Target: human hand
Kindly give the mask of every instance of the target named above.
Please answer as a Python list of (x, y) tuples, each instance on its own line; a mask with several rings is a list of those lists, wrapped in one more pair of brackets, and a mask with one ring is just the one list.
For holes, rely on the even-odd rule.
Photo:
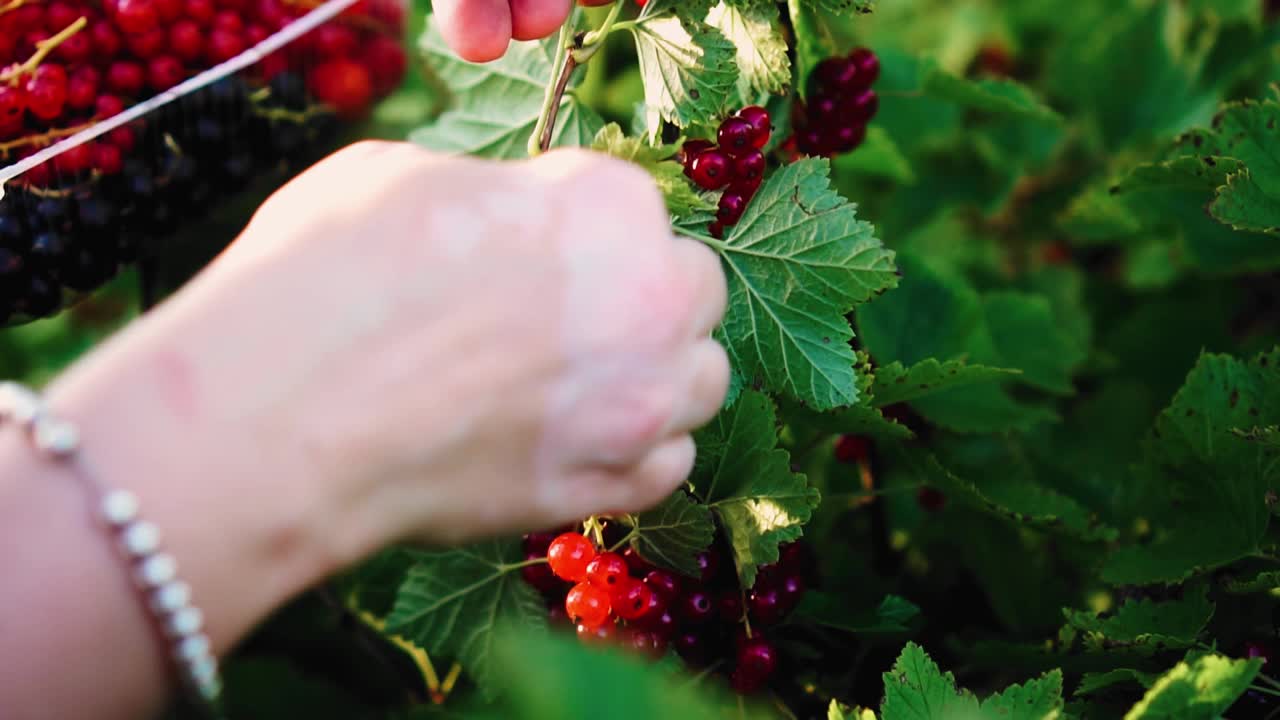
[[(504, 55), (511, 40), (536, 40), (555, 33), (568, 17), (574, 0), (435, 0), (433, 7), (434, 16), (443, 37), (450, 47), (464, 59), (473, 62), (486, 62), (498, 59)], [(579, 4), (586, 6), (609, 5), (614, 0), (579, 0)]]
[[(133, 448), (132, 455), (174, 452), (188, 473), (209, 472), (208, 483), (245, 482), (265, 515), (272, 504), (309, 519), (347, 562), (397, 539), (456, 542), (496, 533), (551, 527), (595, 513), (639, 510), (659, 502), (686, 478), (695, 456), (690, 432), (717, 413), (727, 389), (726, 354), (709, 336), (724, 311), (725, 285), (718, 259), (700, 243), (672, 236), (661, 197), (646, 173), (620, 161), (577, 150), (556, 151), (532, 161), (503, 163), (437, 156), (408, 144), (363, 143), (325, 160), (273, 195), (225, 255), (105, 353), (149, 379), (186, 425), (181, 439)], [(98, 451), (130, 453), (116, 443)]]

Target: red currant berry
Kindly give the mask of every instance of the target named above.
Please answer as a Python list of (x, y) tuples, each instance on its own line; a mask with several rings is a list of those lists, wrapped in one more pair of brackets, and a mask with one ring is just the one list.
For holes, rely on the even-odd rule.
[(754, 150), (738, 157), (734, 161), (733, 168), (735, 183), (741, 183), (745, 185), (757, 184), (762, 180), (766, 165), (766, 160), (762, 152)]
[(718, 220), (714, 220), (708, 224), (708, 234), (715, 239), (722, 239), (724, 234), (724, 225)]
[(720, 150), (732, 157), (736, 157), (755, 149), (754, 140), (756, 132), (750, 122), (740, 117), (730, 117), (723, 121), (718, 130), (717, 137)]
[(879, 98), (877, 93), (873, 90), (868, 89), (860, 92), (846, 99), (841, 105), (838, 111), (839, 122), (846, 124), (865, 124), (877, 114), (879, 106)]
[(627, 547), (622, 551), (622, 556), (630, 569), (632, 574), (638, 577), (642, 577), (656, 568), (647, 560), (633, 547)]
[(645, 583), (626, 576), (620, 583), (611, 590), (611, 605), (615, 614), (625, 620), (636, 620), (645, 616), (651, 610), (653, 592)]
[(84, 13), (67, 2), (56, 1), (48, 4), (45, 10), (45, 29), (55, 33), (59, 32), (77, 21)]
[(27, 110), (33, 115), (41, 120), (50, 121), (57, 119), (62, 113), (67, 101), (68, 79), (65, 69), (61, 65), (53, 64), (43, 64), (38, 67), (27, 82), (25, 88)]
[(146, 82), (146, 72), (141, 64), (131, 61), (115, 61), (108, 68), (105, 80), (105, 85), (115, 93), (122, 96), (138, 96)]
[(629, 568), (626, 562), (620, 555), (610, 552), (598, 554), (587, 566), (587, 579), (590, 583), (607, 591), (613, 591), (625, 579), (629, 578)]
[(646, 574), (644, 581), (652, 590), (668, 600), (675, 598), (679, 591), (680, 585), (679, 579), (672, 573), (661, 569), (656, 569)]
[(686, 175), (690, 174), (690, 171), (693, 160), (700, 154), (715, 147), (714, 143), (708, 140), (698, 139), (685, 141), (681, 149), (679, 160), (685, 169)]
[(879, 58), (868, 48), (857, 48), (850, 53), (849, 60), (858, 67), (857, 79), (860, 87), (866, 88), (874, 84), (879, 77), (881, 68)]
[(611, 612), (610, 598), (607, 592), (585, 582), (580, 582), (570, 589), (565, 600), (565, 609), (572, 621), (594, 628), (604, 623), (609, 619)]
[(650, 630), (637, 629), (630, 631), (628, 639), (628, 647), (640, 654), (653, 659), (660, 658), (666, 650), (667, 642), (666, 638), (658, 633)]
[(372, 75), (376, 93), (386, 94), (398, 87), (407, 72), (408, 60), (401, 43), (389, 37), (377, 37), (367, 43), (363, 49), (362, 60)]
[(870, 457), (870, 445), (866, 438), (855, 435), (841, 435), (835, 443), (835, 458), (842, 463), (852, 464), (864, 462)]
[(120, 147), (110, 143), (95, 144), (93, 166), (100, 173), (107, 176), (119, 174), (123, 169), (123, 154)]
[(228, 32), (240, 34), (244, 29), (244, 19), (237, 13), (230, 10), (224, 10), (216, 13), (213, 18), (212, 23), (212, 28), (216, 30), (223, 30)]
[(112, 60), (121, 52), (122, 41), (116, 29), (107, 20), (96, 20), (88, 27), (88, 34), (92, 44), (94, 55), (103, 60)]
[(736, 224), (744, 213), (748, 203), (748, 196), (730, 189), (721, 196), (718, 206), (716, 217), (723, 225), (728, 226)]
[(124, 153), (129, 153), (136, 147), (136, 136), (133, 130), (129, 127), (119, 127), (109, 132), (106, 137), (108, 142), (118, 148)]
[(695, 559), (699, 569), (700, 581), (705, 584), (710, 583), (716, 579), (720, 571), (722, 564), (722, 560), (719, 552), (714, 549), (710, 549), (699, 552)]
[(164, 29), (157, 27), (145, 33), (129, 35), (125, 35), (125, 40), (130, 52), (139, 59), (146, 60), (156, 57), (163, 53), (168, 43), (168, 36)]
[(93, 43), (90, 37), (83, 33), (78, 33), (65, 39), (57, 48), (55, 52), (56, 57), (70, 65), (77, 64), (87, 61), (92, 55), (94, 51)]
[(86, 172), (93, 166), (94, 158), (94, 143), (84, 143), (60, 154), (53, 159), (54, 167), (57, 172), (65, 176), (74, 176)]
[(576, 632), (580, 640), (589, 644), (608, 644), (614, 641), (617, 633), (616, 628), (616, 624), (612, 622), (605, 622), (596, 626), (591, 626), (584, 623), (577, 624)]
[(563, 533), (550, 544), (546, 554), (552, 570), (559, 578), (573, 582), (581, 582), (587, 579), (587, 568), (596, 555), (596, 551), (590, 540), (579, 533)]
[(246, 40), (242, 34), (221, 29), (214, 29), (209, 34), (206, 45), (206, 56), (211, 63), (221, 63), (237, 56), (247, 48)]
[(149, 32), (159, 26), (159, 18), (153, 0), (118, 0), (115, 4), (114, 20), (117, 27), (126, 34), (137, 34)]
[(7, 134), (11, 131), (16, 133), (23, 125), (27, 102), (25, 93), (21, 88), (0, 83), (0, 134)]
[(689, 625), (701, 625), (710, 620), (716, 613), (716, 606), (711, 594), (703, 590), (694, 589), (683, 596), (680, 600), (679, 607), (681, 619)]
[(947, 499), (944, 493), (932, 487), (921, 487), (917, 493), (917, 502), (920, 507), (928, 512), (937, 512), (941, 510), (945, 507)]
[(216, 7), (213, 0), (185, 0), (185, 16), (203, 26), (211, 24), (216, 14)]
[(695, 183), (705, 190), (715, 190), (725, 187), (732, 178), (732, 171), (729, 157), (725, 153), (715, 149), (711, 149), (699, 153), (692, 161), (689, 168), (689, 175)]
[(167, 25), (172, 23), (179, 18), (183, 16), (185, 9), (185, 4), (184, 0), (153, 0), (157, 15), (162, 25)]
[(90, 66), (81, 66), (72, 73), (68, 81), (67, 92), (67, 105), (75, 110), (87, 110), (95, 106), (101, 79), (101, 75), (98, 70)]
[(736, 655), (736, 666), (731, 676), (731, 681), (734, 689), (743, 694), (749, 694), (761, 688), (773, 673), (777, 664), (777, 652), (773, 645), (763, 638), (757, 636), (746, 640), (739, 646)]
[(112, 95), (100, 95), (95, 99), (94, 108), (95, 117), (99, 119), (103, 119), (111, 117), (124, 111), (125, 107), (124, 103), (118, 96)]
[(739, 111), (738, 116), (750, 123), (753, 131), (752, 146), (757, 149), (762, 149), (769, 141), (772, 129), (770, 115), (765, 108), (758, 106), (749, 106)]
[(827, 58), (819, 63), (814, 69), (813, 76), (816, 85), (815, 89), (825, 89), (831, 91), (838, 91), (852, 88), (856, 80), (860, 80), (858, 63), (849, 58)]
[(161, 56), (153, 59), (148, 63), (148, 84), (153, 90), (160, 92), (168, 89), (182, 82), (185, 76), (185, 70), (181, 61), (171, 56)]
[(323, 58), (347, 57), (353, 54), (359, 44), (359, 39), (354, 30), (344, 25), (333, 23), (329, 23), (318, 28), (314, 31), (309, 39), (315, 51)]
[(309, 86), (317, 99), (333, 108), (338, 115), (346, 119), (357, 119), (367, 111), (373, 99), (373, 90), (372, 79), (367, 69), (360, 63), (345, 59), (332, 59), (320, 65), (313, 70), (310, 76)]
[(175, 56), (187, 62), (194, 62), (202, 58), (205, 52), (205, 38), (200, 26), (192, 19), (183, 19), (174, 23), (169, 29), (168, 47)]

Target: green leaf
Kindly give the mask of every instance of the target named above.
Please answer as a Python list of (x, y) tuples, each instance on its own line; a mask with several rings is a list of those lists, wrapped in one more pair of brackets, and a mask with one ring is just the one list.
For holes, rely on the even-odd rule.
[[(575, 638), (543, 633), (535, 633), (509, 628), (503, 632), (496, 645), (496, 655), (503, 668), (499, 681), (503, 692), (502, 712), (495, 716), (508, 720), (599, 720), (604, 712), (610, 720), (650, 720), (656, 717), (666, 720), (720, 720), (726, 716), (721, 711), (731, 702), (714, 688), (694, 685), (678, 674), (668, 672), (660, 665), (648, 664), (634, 655), (616, 651), (605, 652), (585, 645)], [(761, 720), (771, 716), (749, 704), (736, 704), (734, 716), (746, 720)]]
[(683, 128), (695, 123), (709, 124), (727, 112), (736, 93), (739, 74), (736, 62), (736, 48), (720, 31), (704, 23), (665, 16), (643, 18), (630, 27), (635, 40), (645, 91), (647, 125), (651, 141), (658, 137), (663, 119)]
[(495, 629), (501, 622), (516, 622), (532, 628), (546, 627), (545, 605), (535, 590), (523, 581), (518, 569), (523, 556), (518, 542), (494, 540), (473, 545), (443, 550), (413, 552), (416, 562), (399, 592), (394, 606), (386, 621), (388, 631), (400, 635), (435, 654), (458, 658), (483, 691), (491, 696), (506, 669), (497, 662), (494, 653)]
[(707, 240), (720, 254), (728, 275), (729, 307), (720, 331), (733, 363), (750, 386), (759, 383), (822, 410), (855, 403), (858, 399), (853, 368), (852, 333), (845, 316), (852, 308), (896, 284), (892, 254), (874, 237), (871, 225), (858, 219), (854, 207), (829, 188), (826, 160), (810, 159), (784, 166), (767, 181), (723, 241)]
[(882, 720), (1054, 720), (1062, 716), (1062, 672), (1054, 671), (1020, 685), (1013, 685), (980, 703), (972, 693), (957, 688), (951, 672), (943, 673), (918, 644), (908, 643), (890, 672), (884, 674), (885, 695), (881, 708)]
[(1280, 588), (1280, 571), (1267, 571), (1259, 573), (1248, 579), (1234, 579), (1227, 582), (1224, 589), (1229, 593), (1236, 594), (1269, 593)]
[(992, 114), (1007, 114), (1045, 121), (1056, 122), (1062, 120), (1057, 112), (1042, 103), (1029, 88), (1011, 80), (997, 79), (972, 80), (953, 75), (933, 66), (926, 73), (923, 80), (923, 90), (931, 96), (948, 101), (969, 109)]
[(1164, 602), (1157, 602), (1145, 599), (1126, 602), (1114, 614), (1104, 618), (1093, 613), (1080, 611), (1065, 610), (1068, 626), (1086, 634), (1086, 643), (1099, 649), (1109, 650), (1119, 646), (1136, 646), (1151, 653), (1169, 647), (1189, 647), (1195, 644), (1213, 615), (1214, 606), (1207, 598), (1207, 587), (1202, 586), (1196, 589), (1188, 588), (1181, 599)]
[(909, 632), (908, 624), (920, 613), (919, 608), (908, 600), (895, 595), (887, 595), (874, 610), (867, 612), (851, 612), (846, 598), (814, 590), (806, 592), (796, 612), (796, 616), (806, 621), (859, 634), (892, 634)]
[(1086, 673), (1082, 676), (1078, 687), (1075, 692), (1076, 697), (1095, 693), (1121, 684), (1138, 684), (1147, 689), (1155, 683), (1160, 675), (1132, 669), (1122, 668), (1099, 673)]
[(639, 165), (649, 172), (663, 195), (669, 212), (675, 215), (683, 215), (714, 210), (714, 205), (697, 192), (685, 177), (682, 166), (673, 160), (675, 150), (673, 146), (651, 146), (638, 138), (627, 137), (618, 124), (610, 123), (600, 130), (592, 142), (592, 148)]
[(815, 7), (834, 14), (861, 13), (870, 13), (875, 11), (876, 0), (799, 0), (801, 5), (811, 5)]
[(622, 516), (622, 522), (635, 530), (630, 544), (647, 560), (690, 576), (697, 576), (699, 572), (696, 555), (711, 545), (715, 531), (715, 526), (709, 509), (693, 500), (682, 490), (678, 490), (656, 507), (638, 515)]
[(950, 360), (943, 363), (930, 357), (907, 368), (897, 361), (875, 369), (871, 393), (873, 403), (877, 408), (913, 400), (953, 387), (1002, 379), (1018, 371), (977, 365), (971, 365), (959, 360)]
[(306, 674), (292, 664), (282, 660), (253, 657), (235, 659), (228, 664), (225, 674), (224, 710), (231, 716), (248, 720), (270, 720), (293, 717), (321, 720), (345, 720), (358, 717), (366, 717), (370, 709), (361, 705), (356, 698), (323, 677)]
[(833, 161), (833, 172), (838, 175), (847, 174), (881, 177), (902, 184), (913, 184), (916, 180), (911, 163), (886, 130), (878, 125), (872, 125), (867, 128), (865, 139), (856, 152), (838, 155)]
[(1181, 581), (1196, 572), (1218, 567), (1256, 552), (1269, 523), (1270, 511), (1266, 503), (1267, 492), (1276, 490), (1280, 481), (1280, 449), (1238, 436), (1233, 429), (1280, 423), (1280, 347), (1245, 362), (1223, 355), (1203, 354), (1170, 405), (1159, 416), (1146, 448), (1147, 464), (1141, 478), (1146, 484), (1145, 500), (1156, 537), (1147, 543), (1120, 548), (1104, 564), (1103, 578), (1118, 585)]
[(655, 18), (670, 15), (674, 15), (682, 20), (701, 21), (705, 19), (714, 2), (710, 0), (648, 0), (641, 11), (641, 18)]
[(738, 93), (745, 103), (752, 103), (760, 94), (783, 92), (791, 83), (791, 69), (786, 41), (781, 32), (779, 12), (776, 3), (765, 0), (738, 0), (732, 3), (721, 1), (706, 18), (707, 23), (716, 28), (736, 47), (737, 66), (739, 70)]
[(1220, 221), (1240, 230), (1280, 235), (1280, 129), (1276, 126), (1280, 118), (1280, 104), (1273, 101), (1247, 101), (1229, 105), (1216, 116), (1210, 130), (1195, 130), (1182, 139), (1183, 146), (1189, 143), (1199, 153), (1240, 160), (1245, 167), (1229, 175), (1210, 206), (1210, 212)]
[(1205, 655), (1191, 662), (1182, 662), (1159, 678), (1146, 694), (1125, 716), (1125, 720), (1215, 720), (1242, 695), (1259, 671), (1261, 659), (1234, 660), (1218, 655)]
[(732, 550), (742, 587), (753, 586), (758, 566), (779, 561), (778, 544), (798, 539), (819, 502), (819, 492), (808, 484), (804, 476), (791, 472), (789, 453), (777, 448), (777, 433), (774, 407), (767, 396), (748, 390), (696, 435), (699, 451), (691, 481), (695, 492), (719, 517)]
[[(527, 143), (539, 116), (547, 83), (552, 71), (554, 40), (514, 43), (502, 59), (486, 64), (473, 64), (462, 61), (446, 44), (432, 20), (419, 42), (420, 51), (442, 81), (454, 94), (455, 104), (432, 123), (410, 134), (411, 141), (437, 151), (495, 158), (519, 158), (527, 156)], [(588, 146), (604, 123), (598, 115), (569, 94), (562, 101), (552, 139), (552, 146)]]
[(1023, 371), (1016, 379), (1046, 391), (1064, 395), (1073, 393), (1071, 376), (1085, 359), (1085, 349), (1061, 328), (1047, 299), (1043, 297), (1022, 293), (1001, 292), (989, 294), (983, 298), (986, 325), (994, 346), (994, 357), (988, 362)]

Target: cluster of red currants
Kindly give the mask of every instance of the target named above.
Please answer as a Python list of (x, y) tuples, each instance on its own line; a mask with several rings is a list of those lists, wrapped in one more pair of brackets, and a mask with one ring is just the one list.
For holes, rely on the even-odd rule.
[[(298, 0), (52, 0), (45, 2), (20, 4), (0, 15), (0, 141), (33, 137), (37, 142), (10, 144), (28, 153), (79, 126), (117, 114), (139, 100), (175, 86), (194, 73), (234, 57), (303, 16), (314, 4)], [(308, 70), (308, 86), (314, 96), (348, 117), (369, 108), (376, 96), (393, 90), (406, 70), (406, 58), (399, 39), (404, 26), (404, 10), (397, 0), (364, 0), (347, 16), (331, 21), (262, 61), (255, 71), (266, 82), (282, 72)], [(94, 169), (103, 174), (119, 173), (123, 158), (135, 145), (132, 131), (124, 127), (99, 141), (65, 153), (54, 169), (70, 175)]]
[(684, 143), (681, 154), (685, 172), (699, 187), (709, 191), (724, 189), (718, 204), (716, 219), (710, 223), (709, 232), (713, 237), (722, 238), (724, 228), (736, 224), (741, 218), (749, 202), (761, 184), (766, 166), (766, 160), (762, 150), (768, 142), (772, 131), (769, 113), (760, 106), (749, 106), (723, 121), (718, 128), (716, 144), (706, 140), (691, 140)]
[(778, 563), (760, 567), (755, 586), (743, 592), (732, 564), (717, 546), (698, 555), (699, 577), (686, 577), (654, 565), (630, 547), (620, 553), (598, 551), (590, 538), (575, 532), (529, 534), (523, 539), (527, 559), (534, 562), (546, 557), (547, 563), (533, 562), (523, 568), (524, 579), (547, 597), (553, 622), (572, 623), (583, 641), (616, 643), (650, 657), (661, 657), (670, 647), (691, 666), (702, 667), (726, 664), (732, 687), (745, 695), (762, 688), (777, 667), (779, 651), (764, 633), (790, 615), (814, 577), (814, 562), (806, 546), (796, 542), (782, 546)]
[(795, 149), (804, 154), (829, 157), (856, 149), (865, 139), (867, 125), (879, 109), (879, 99), (872, 86), (880, 75), (880, 61), (870, 49), (858, 48), (845, 57), (827, 58), (816, 66), (810, 78), (811, 85), (807, 105), (797, 100), (793, 113)]

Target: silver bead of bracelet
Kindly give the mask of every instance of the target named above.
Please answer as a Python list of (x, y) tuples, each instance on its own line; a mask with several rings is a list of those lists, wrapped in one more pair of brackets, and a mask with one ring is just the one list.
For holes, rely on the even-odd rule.
[(161, 533), (157, 526), (140, 517), (140, 503), (135, 494), (127, 490), (102, 487), (76, 460), (80, 446), (79, 432), (74, 425), (50, 415), (39, 395), (18, 383), (0, 381), (0, 427), (9, 422), (23, 429), (36, 450), (71, 470), (94, 494), (98, 519), (113, 536), (114, 544), (129, 573), (156, 630), (185, 687), (210, 718), (222, 718), (220, 706), (222, 687), (218, 664), (209, 637), (204, 633), (204, 613), (192, 603), (190, 586), (179, 579), (176, 558), (164, 551)]

